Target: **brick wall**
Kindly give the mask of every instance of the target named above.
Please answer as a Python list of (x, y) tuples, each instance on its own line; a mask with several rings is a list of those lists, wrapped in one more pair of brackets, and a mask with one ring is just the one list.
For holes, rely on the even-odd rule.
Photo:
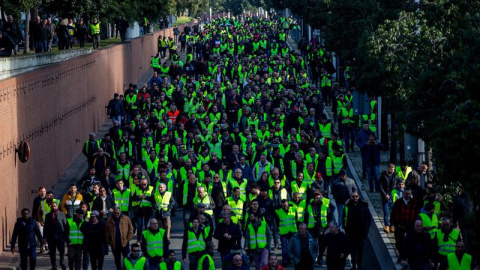
[[(1, 178), (0, 200), (1, 252), (9, 243), (15, 221), (23, 207), (31, 208), (39, 186), (44, 186), (49, 190), (63, 174), (71, 162), (78, 156), (90, 132), (97, 130), (106, 118), (106, 105), (115, 92), (122, 93), (130, 82), (137, 82), (143, 73), (148, 69), (151, 56), (157, 52), (157, 35), (173, 37), (173, 30), (170, 28), (137, 38), (125, 43), (109, 47), (89, 54), (51, 65), (14, 77), (0, 81), (0, 166)], [(27, 141), (31, 148), (31, 159), (23, 165), (15, 157), (15, 148), (21, 140)], [(56, 198), (62, 195), (56, 193)], [(183, 31), (182, 25), (179, 30)]]

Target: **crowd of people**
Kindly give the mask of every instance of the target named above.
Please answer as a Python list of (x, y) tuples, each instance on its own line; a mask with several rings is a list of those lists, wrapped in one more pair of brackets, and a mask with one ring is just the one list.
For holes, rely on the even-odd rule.
[[(376, 102), (372, 99), (369, 114), (354, 116), (351, 87), (343, 92), (332, 83), (333, 65), (330, 54), (321, 45), (310, 42), (298, 52), (286, 44), (293, 19), (275, 16), (269, 19), (254, 17), (217, 19), (196, 30), (182, 33), (179, 38), (186, 59), (180, 59), (175, 40), (159, 37), (158, 54), (152, 58), (153, 77), (140, 88), (133, 84), (123, 93), (115, 95), (108, 105), (108, 116), (114, 124), (101, 140), (92, 132), (82, 148), (90, 167), (87, 174), (70, 188), (61, 198), (41, 187), (30, 216), (30, 209), (23, 209), (12, 239), (12, 252), (18, 235), (23, 270), (27, 268), (27, 256), (34, 268), (36, 236), (43, 250), (49, 252), (53, 269), (57, 269), (56, 250), (60, 253), (60, 266), (65, 270), (64, 249), (68, 246), (68, 264), (70, 269), (102, 269), (105, 254), (112, 251), (117, 269), (250, 269), (283, 269), (288, 266), (305, 270), (325, 263), (328, 269), (345, 269), (349, 257), (353, 269), (361, 269), (364, 245), (372, 220), (368, 203), (361, 199), (354, 180), (347, 176), (347, 154), (359, 147), (370, 192), (380, 192), (385, 212), (385, 232), (394, 232), (400, 261), (414, 269), (429, 269), (433, 266), (443, 269), (474, 269), (474, 259), (465, 252), (463, 241), (467, 241), (465, 215), (456, 214), (455, 221), (447, 217), (437, 218), (442, 212), (442, 196), (436, 190), (425, 163), (416, 171), (402, 163), (399, 167), (391, 163), (385, 172), (379, 173), (380, 153), (384, 148), (376, 139)], [(181, 255), (170, 248), (172, 221), (181, 210), (184, 230)], [(221, 266), (212, 259), (215, 248), (221, 258)], [(459, 206), (467, 200), (464, 193), (457, 196)], [(332, 118), (326, 114), (325, 105), (332, 105)], [(276, 249), (281, 255), (281, 266), (277, 261)], [(454, 227), (456, 223), (463, 227), (461, 231)], [(343, 79), (349, 80), (347, 68)]]
[[(84, 48), (86, 42), (90, 39), (93, 43), (93, 48), (97, 50), (100, 46), (101, 23), (96, 18), (92, 18), (92, 21), (88, 24), (82, 19), (66, 18), (60, 17), (54, 22), (50, 17), (42, 19), (40, 16), (37, 16), (34, 21), (30, 22), (30, 27), (29, 36), (31, 49), (36, 53), (40, 53), (52, 51), (52, 45), (57, 44), (59, 50), (71, 49), (77, 43), (80, 48)], [(19, 44), (25, 45), (24, 40), (24, 35), (13, 15), (7, 15), (7, 22), (4, 22), (0, 32), (0, 56), (4, 56), (17, 55)], [(128, 27), (128, 23), (125, 19), (119, 18), (115, 20), (115, 33), (117, 38), (120, 33), (121, 40), (126, 41), (125, 34)]]

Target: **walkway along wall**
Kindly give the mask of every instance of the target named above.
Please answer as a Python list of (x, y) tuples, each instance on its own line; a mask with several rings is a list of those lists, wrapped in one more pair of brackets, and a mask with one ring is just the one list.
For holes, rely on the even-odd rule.
[[(159, 35), (173, 37), (173, 28), (166, 29), (99, 50), (94, 52), (0, 81), (0, 169), (1, 175), (0, 202), (1, 253), (9, 244), (14, 225), (21, 209), (25, 207), (31, 208), (39, 186), (44, 186), (49, 190), (70, 164), (79, 154), (90, 132), (97, 130), (107, 117), (105, 107), (115, 92), (122, 94), (130, 82), (137, 82), (143, 73), (148, 69), (151, 56), (157, 52), (157, 39)], [(22, 139), (30, 144), (32, 154), (29, 161), (24, 164), (16, 161), (15, 148)], [(56, 199), (64, 194), (55, 194)], [(183, 32), (183, 25), (178, 29)]]

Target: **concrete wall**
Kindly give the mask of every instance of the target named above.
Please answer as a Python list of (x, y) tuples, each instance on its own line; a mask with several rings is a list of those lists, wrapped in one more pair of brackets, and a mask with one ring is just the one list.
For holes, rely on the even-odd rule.
[[(143, 73), (148, 69), (151, 57), (157, 50), (157, 39), (159, 35), (173, 36), (173, 29), (169, 28), (88, 54), (65, 61), (48, 65), (39, 69), (0, 81), (0, 169), (2, 173), (0, 195), (0, 241), (3, 247), (0, 252), (9, 244), (15, 221), (23, 207), (31, 208), (39, 186), (44, 186), (49, 190), (81, 151), (89, 132), (96, 131), (106, 118), (105, 107), (115, 92), (123, 93), (130, 82), (137, 82)], [(16, 162), (15, 149), (22, 139), (30, 144), (32, 154), (29, 161), (24, 164)], [(63, 194), (56, 194), (57, 199)]]

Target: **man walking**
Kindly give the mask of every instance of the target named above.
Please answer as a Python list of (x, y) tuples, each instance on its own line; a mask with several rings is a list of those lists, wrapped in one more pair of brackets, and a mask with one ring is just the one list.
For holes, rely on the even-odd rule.
[(295, 270), (314, 270), (314, 261), (317, 256), (318, 252), (318, 243), (316, 239), (307, 231), (307, 226), (304, 222), (298, 225), (298, 232), (293, 235), (288, 244), (288, 252), (295, 267)]
[(56, 257), (56, 250), (58, 250), (60, 257), (60, 263), (62, 270), (66, 270), (66, 267), (64, 263), (65, 243), (65, 239), (69, 236), (66, 233), (68, 224), (66, 215), (59, 210), (57, 202), (52, 202), (50, 208), (51, 206), (51, 211), (46, 215), (45, 220), (44, 229), (44, 233), (43, 237), (47, 241), (49, 248), (50, 262), (51, 260), (52, 270), (57, 270)]
[(36, 248), (37, 244), (35, 238), (36, 236), (43, 248), (44, 243), (40, 230), (35, 220), (30, 217), (30, 210), (27, 208), (23, 208), (21, 212), (22, 217), (17, 219), (14, 228), (11, 240), (11, 250), (12, 254), (15, 254), (15, 246), (18, 237), (19, 250), (21, 261), (21, 270), (27, 270), (27, 258), (30, 257), (30, 270), (34, 270), (36, 266)]

